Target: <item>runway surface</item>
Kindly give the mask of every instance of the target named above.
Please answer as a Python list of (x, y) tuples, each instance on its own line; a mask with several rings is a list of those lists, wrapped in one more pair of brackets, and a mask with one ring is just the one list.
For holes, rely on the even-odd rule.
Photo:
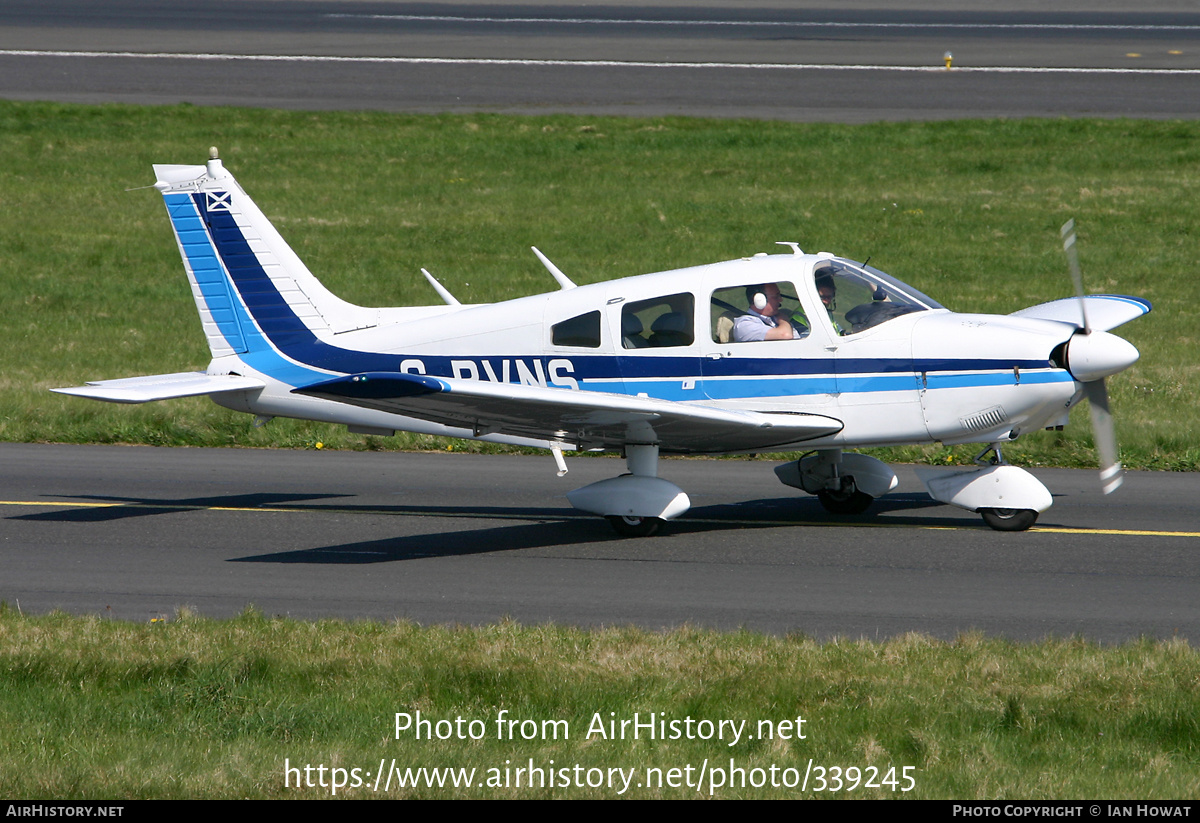
[[(257, 0), (186, 5), (169, 0), (11, 0), (0, 7), (0, 98), (90, 102), (179, 103), (310, 109), (370, 109), (413, 112), (475, 111), (682, 115), (839, 122), (976, 117), (1069, 116), (1195, 118), (1200, 76), (1200, 11), (1187, 4), (1153, 1), (1131, 12), (1112, 0), (1076, 0), (1047, 11), (1018, 0), (990, 3), (913, 2), (898, 4), (796, 2), (696, 3), (663, 0), (650, 6), (618, 1), (597, 5), (533, 0), (520, 4), (471, 0), (435, 3)], [(953, 54), (951, 72), (943, 65), (946, 52)]]
[(234, 614), (252, 604), (266, 613), (308, 618), (331, 616), (479, 624), (503, 619), (583, 625), (700, 626), (872, 638), (919, 631), (946, 638), (972, 630), (1024, 639), (1077, 634), (1100, 641), (1200, 635), (1200, 475), (1133, 472), (1118, 495), (1102, 497), (1094, 471), (1037, 470), (1057, 497), (1032, 532), (1008, 534), (988, 530), (975, 515), (931, 502), (905, 467), (898, 492), (878, 502), (872, 514), (846, 520), (827, 515), (811, 497), (778, 484), (767, 460), (672, 460), (661, 473), (690, 493), (694, 509), (655, 539), (617, 539), (602, 520), (571, 510), (564, 492), (623, 471), (623, 461), (598, 458), (569, 458), (570, 474), (558, 479), (550, 457), (100, 447), (0, 444), (1, 599), (25, 612), (62, 609), (143, 621), (187, 607), (215, 617)]

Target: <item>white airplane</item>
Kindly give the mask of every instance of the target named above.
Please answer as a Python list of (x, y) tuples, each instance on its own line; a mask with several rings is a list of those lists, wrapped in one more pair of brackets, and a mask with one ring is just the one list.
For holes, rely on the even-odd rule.
[[(1024, 530), (1053, 503), (1049, 490), (1029, 473), (1004, 461), (1000, 446), (1027, 432), (1064, 425), (1069, 412), (1083, 397), (1090, 399), (1106, 494), (1121, 478), (1104, 380), (1136, 362), (1138, 350), (1108, 330), (1151, 311), (1149, 302), (1132, 296), (1090, 295), (1063, 299), (1002, 316), (953, 313), (908, 285), (868, 265), (783, 243), (790, 251), (576, 287), (542, 252), (534, 251), (561, 287), (554, 292), (492, 304), (463, 305), (423, 269), (445, 306), (366, 308), (343, 302), (319, 283), (211, 150), (205, 166), (154, 166), (212, 355), (206, 371), (99, 381), (55, 392), (128, 404), (205, 394), (224, 407), (256, 415), (258, 425), (276, 416), (344, 424), (353, 432), (388, 436), (399, 430), (548, 448), (563, 475), (563, 450), (622, 451), (629, 472), (568, 493), (572, 506), (607, 518), (621, 535), (649, 535), (691, 506), (685, 491), (658, 475), (660, 454), (717, 454), (806, 450), (806, 456), (775, 469), (782, 482), (815, 495), (831, 513), (859, 513), (898, 484), (896, 476), (883, 461), (847, 449), (913, 443), (986, 443), (973, 469), (918, 468), (920, 479), (933, 499), (976, 512), (995, 530)], [(1065, 243), (1074, 268), (1074, 233)]]

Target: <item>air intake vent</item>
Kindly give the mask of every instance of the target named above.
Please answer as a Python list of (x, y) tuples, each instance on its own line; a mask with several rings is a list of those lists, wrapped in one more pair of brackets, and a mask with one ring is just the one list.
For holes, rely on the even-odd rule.
[(960, 422), (965, 430), (973, 432), (979, 432), (995, 428), (1001, 425), (1006, 421), (1007, 417), (1002, 407), (997, 406), (960, 419)]

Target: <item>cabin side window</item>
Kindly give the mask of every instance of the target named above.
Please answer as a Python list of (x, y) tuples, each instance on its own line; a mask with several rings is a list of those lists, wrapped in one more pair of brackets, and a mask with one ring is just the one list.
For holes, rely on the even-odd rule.
[(795, 339), (808, 336), (809, 324), (802, 309), (793, 283), (781, 281), (773, 283), (757, 283), (727, 287), (713, 291), (710, 306), (712, 340), (719, 344)]
[(690, 346), (694, 341), (694, 297), (689, 292), (628, 303), (623, 306), (621, 319), (622, 337), (622, 347), (626, 349)]
[(589, 348), (599, 348), (601, 344), (601, 313), (597, 310), (564, 320), (552, 326), (552, 345), (559, 346)]

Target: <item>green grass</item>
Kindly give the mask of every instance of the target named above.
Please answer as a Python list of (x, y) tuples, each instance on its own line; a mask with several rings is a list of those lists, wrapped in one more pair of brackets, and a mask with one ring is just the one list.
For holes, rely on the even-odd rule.
[[(713, 797), (903, 797), (968, 799), (1185, 798), (1200, 794), (1200, 653), (1182, 641), (1142, 641), (1109, 648), (1073, 639), (1021, 645), (967, 634), (951, 644), (912, 634), (884, 642), (832, 641), (683, 629), (658, 634), (633, 628), (590, 630), (506, 623), (477, 629), (331, 621), (305, 623), (247, 613), (236, 620), (214, 621), (187, 616), (173, 622), (141, 625), (59, 615), (24, 617), (4, 609), (0, 614), (0, 795), (11, 798), (146, 798), (327, 797), (330, 789), (284, 787), (284, 762), (376, 771), (382, 757), (407, 767), (474, 767), (482, 780), (490, 770), (527, 765), (637, 770), (713, 766), (806, 771), (810, 757), (815, 765), (910, 770), (916, 787), (908, 794), (889, 787), (824, 792), (765, 787), (717, 787)], [(746, 732), (757, 732), (759, 721), (805, 720), (784, 739), (692, 740), (607, 739), (587, 733), (595, 719), (632, 719), (634, 712), (670, 720), (747, 721)], [(391, 797), (615, 797), (610, 788), (507, 788), (392, 788)], [(481, 720), (476, 740), (416, 740), (411, 730), (396, 734), (396, 714), (433, 720)], [(502, 709), (511, 720), (564, 721), (570, 737), (499, 740), (495, 723)], [(706, 797), (708, 788), (635, 786), (626, 797)], [(338, 796), (384, 796), (360, 786)]]
[[(0, 302), (9, 312), (1, 332), (0, 440), (124, 443), (365, 448), (446, 448), (446, 443), (412, 435), (374, 441), (323, 425), (280, 421), (256, 431), (248, 419), (196, 399), (130, 409), (51, 395), (46, 389), (94, 379), (202, 368), (209, 360), (160, 198), (150, 185), (152, 163), (202, 163), (210, 143), (318, 277), (336, 293), (362, 305), (404, 305), (437, 302), (418, 270), (426, 265), (464, 302), (494, 301), (548, 290), (554, 285), (527, 248), (535, 243), (577, 282), (585, 283), (770, 251), (780, 239), (871, 261), (957, 310), (1005, 313), (1071, 293), (1057, 229), (1070, 215), (1078, 220), (1082, 265), (1090, 290), (1141, 295), (1155, 303), (1154, 313), (1120, 330), (1143, 352), (1141, 362), (1109, 383), (1125, 462), (1136, 467), (1193, 470), (1200, 467), (1195, 308), (1200, 303), (1195, 226), (1200, 224), (1200, 123), (1105, 120), (973, 121), (858, 125), (586, 117), (424, 116), (0, 102)], [(1086, 413), (1079, 412), (1065, 434), (1035, 434), (1006, 449), (1006, 457), (1023, 464), (1095, 465)], [(972, 449), (923, 447), (885, 451), (889, 459), (960, 462)]]

